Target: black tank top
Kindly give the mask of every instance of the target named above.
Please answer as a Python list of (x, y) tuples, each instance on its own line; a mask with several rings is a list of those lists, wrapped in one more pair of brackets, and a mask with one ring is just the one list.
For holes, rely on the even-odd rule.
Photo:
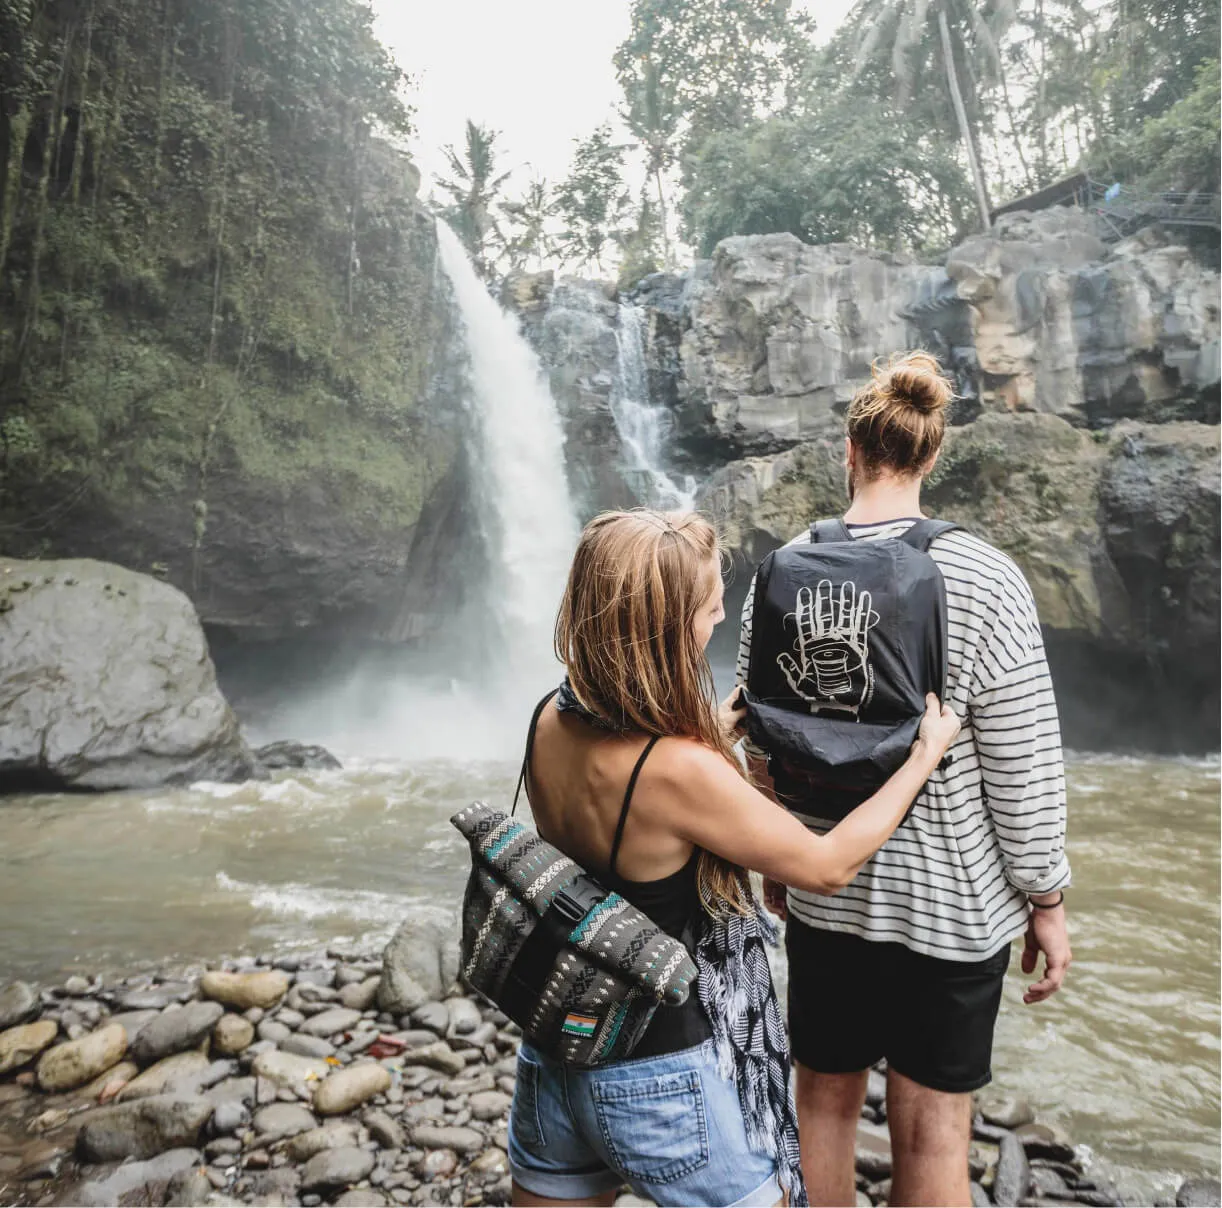
[[(665, 877), (647, 881), (633, 881), (618, 875), (616, 868), (622, 838), (638, 777), (659, 736), (652, 736), (637, 761), (627, 785), (606, 871), (595, 872), (605, 885), (637, 908), (662, 930), (692, 949), (698, 940), (704, 917), (697, 886), (697, 871), (700, 854), (698, 848), (682, 868)], [(632, 1053), (633, 1059), (667, 1054), (689, 1048), (711, 1038), (712, 1032), (694, 984), (689, 999), (680, 1007), (659, 1006), (645, 1034)], [(538, 721), (543, 709), (556, 693), (551, 693), (537, 706), (529, 729), (523, 771), (523, 782), (529, 768)]]

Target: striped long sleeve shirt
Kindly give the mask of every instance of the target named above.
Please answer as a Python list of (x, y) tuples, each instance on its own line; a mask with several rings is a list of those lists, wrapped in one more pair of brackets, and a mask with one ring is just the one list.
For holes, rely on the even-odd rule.
[[(845, 890), (833, 898), (790, 889), (789, 910), (801, 921), (822, 929), (852, 933), (870, 940), (898, 942), (917, 952), (943, 959), (978, 962), (993, 954), (1025, 930), (1028, 914), (1027, 895), (1051, 892), (1069, 885), (1070, 871), (1065, 853), (1066, 797), (1058, 717), (1034, 601), (1025, 578), (1010, 558), (975, 536), (956, 529), (937, 538), (929, 551), (946, 581), (949, 667), (947, 699), (964, 723), (947, 769), (934, 772), (906, 821)], [(746, 683), (754, 596), (754, 582), (744, 604), (737, 668), (737, 681)], [(913, 519), (849, 527), (856, 539), (899, 536)], [(818, 834), (830, 830), (831, 822), (797, 813)], [(809, 542), (806, 532), (790, 544)]]

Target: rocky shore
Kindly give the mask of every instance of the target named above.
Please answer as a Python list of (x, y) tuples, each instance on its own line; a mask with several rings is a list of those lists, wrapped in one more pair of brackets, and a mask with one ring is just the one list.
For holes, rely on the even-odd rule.
[[(441, 912), (409, 918), (384, 952), (339, 946), (311, 953), (226, 961), (214, 968), (121, 977), (75, 977), (41, 990), (17, 981), (0, 990), (0, 1205), (495, 1205), (510, 1200), (507, 1127), (520, 1033), (503, 1015), (461, 994), (452, 924)], [(1119, 1205), (1141, 1200), (1090, 1174), (1070, 1140), (1054, 1126), (1036, 1121), (1029, 1104), (990, 1090), (977, 1096), (971, 1164), (974, 1203)], [(857, 1149), (858, 1205), (887, 1203), (891, 1163), (882, 1073), (872, 1073)], [(1185, 1179), (1170, 1205), (1219, 1204), (1217, 1180)]]

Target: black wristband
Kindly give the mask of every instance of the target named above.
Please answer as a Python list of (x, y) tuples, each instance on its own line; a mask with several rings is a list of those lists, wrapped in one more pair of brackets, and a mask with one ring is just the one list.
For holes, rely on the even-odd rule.
[(1029, 899), (1029, 904), (1036, 909), (1055, 909), (1063, 904), (1065, 895), (1063, 889), (1058, 899), (1052, 903), (1042, 903)]

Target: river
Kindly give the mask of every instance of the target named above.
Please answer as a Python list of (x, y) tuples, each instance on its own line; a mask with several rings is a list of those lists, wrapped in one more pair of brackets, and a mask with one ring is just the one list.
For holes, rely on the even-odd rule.
[[(507, 803), (517, 771), (512, 762), (445, 759), (380, 760), (357, 755), (341, 772), (283, 773), (270, 782), (90, 796), (42, 795), (11, 798), (0, 804), (0, 982), (16, 976), (49, 983), (71, 971), (118, 971), (236, 954), (322, 944), (336, 938), (388, 935), (411, 903), (458, 900), (467, 854), (446, 819), (472, 798)], [(1028, 1097), (1041, 1118), (1053, 1119), (1099, 1156), (1101, 1168), (1151, 1196), (1174, 1187), (1175, 1175), (1219, 1168), (1219, 769), (1218, 762), (1109, 756), (1070, 757), (1070, 853), (1076, 878), (1070, 899), (1075, 962), (1066, 989), (1048, 1005), (1025, 1007), (1017, 955), (1012, 963), (997, 1038), (995, 1087)]]

